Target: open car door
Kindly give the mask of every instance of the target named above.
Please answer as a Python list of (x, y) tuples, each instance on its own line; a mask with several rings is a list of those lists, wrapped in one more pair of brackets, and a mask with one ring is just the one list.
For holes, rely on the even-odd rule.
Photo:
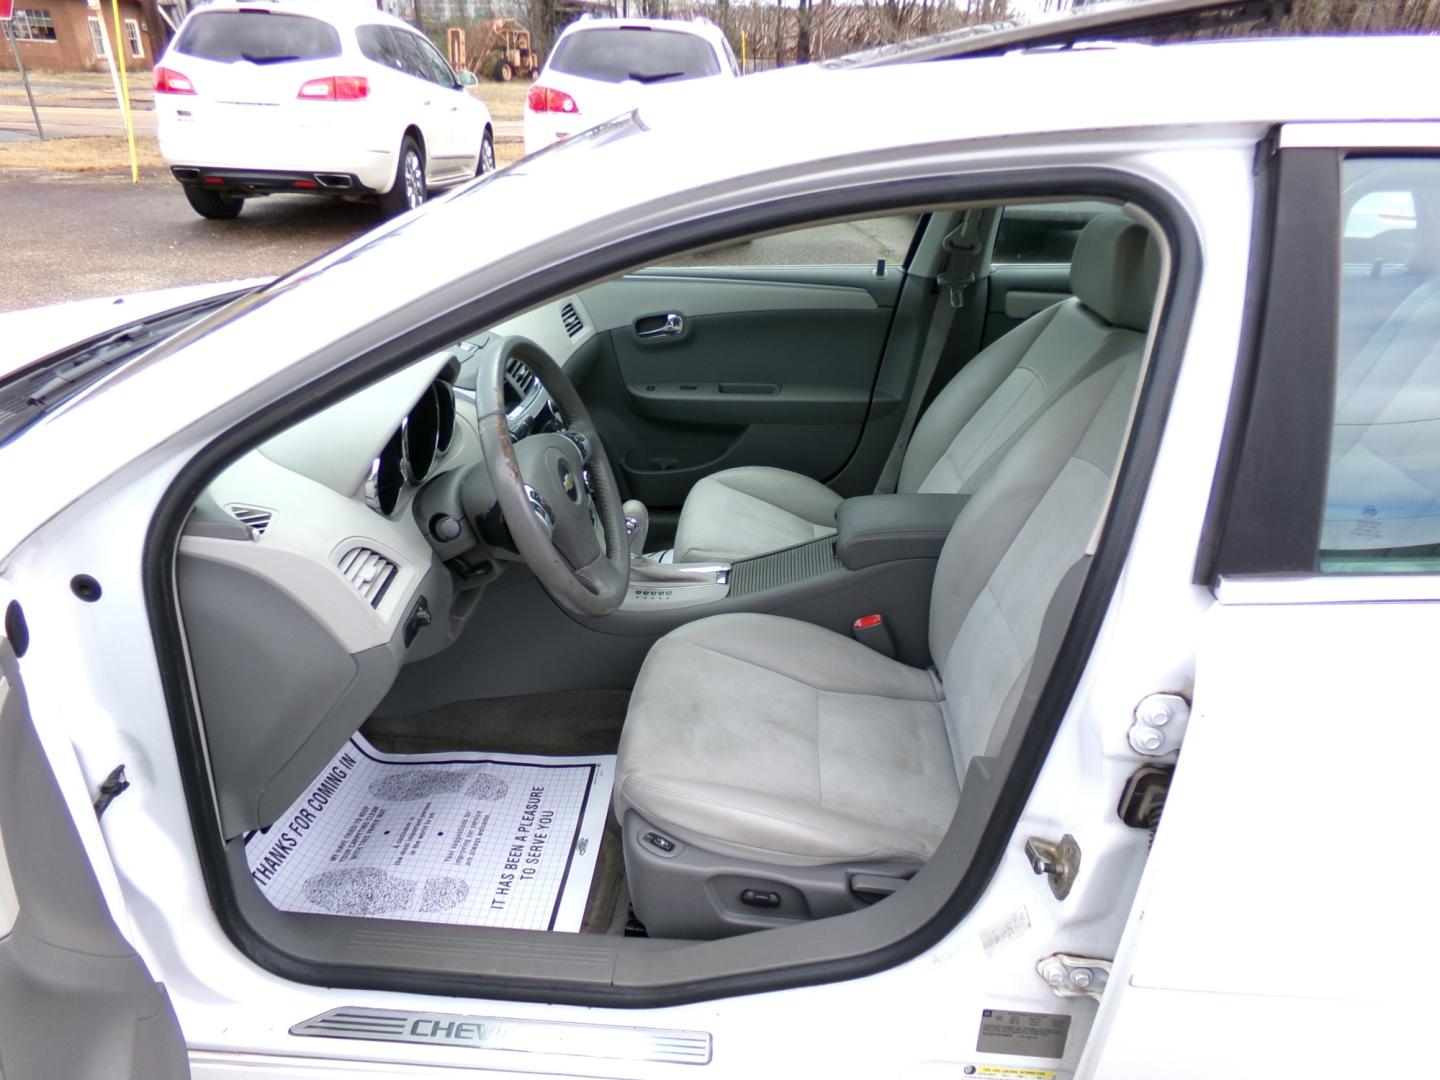
[(17, 661), (29, 642), (22, 612), (0, 580), (0, 607), (5, 610), (4, 637), (0, 639), (0, 1075), (7, 1080), (84, 1080), (101, 1077), (141, 1077), (165, 1080), (190, 1076), (183, 1037), (168, 996), (115, 925), (32, 723)]

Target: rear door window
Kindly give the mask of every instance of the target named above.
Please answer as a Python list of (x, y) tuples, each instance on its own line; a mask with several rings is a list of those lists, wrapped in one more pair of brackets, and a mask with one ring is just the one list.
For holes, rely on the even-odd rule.
[(401, 46), (394, 31), (389, 27), (374, 25), (357, 27), (357, 41), (362, 54), (371, 61), (399, 72), (406, 72), (406, 67)]
[(176, 51), (188, 56), (225, 63), (233, 63), (243, 60), (258, 64), (270, 64), (330, 58), (341, 56), (341, 42), (337, 30), (328, 23), (310, 17), (261, 11), (203, 12), (190, 19), (181, 32), (175, 46)]
[(716, 75), (720, 72), (718, 60), (713, 50), (705, 40), (693, 34), (623, 26), (619, 29), (582, 31), (571, 34), (557, 44), (549, 66), (559, 72), (609, 83), (633, 80), (644, 83), (681, 80)]
[(1440, 212), (1440, 158), (1355, 158), (1346, 159), (1343, 169), (1342, 253), (1334, 415), (1320, 559), (1321, 571), (1378, 573), (1440, 570)]
[(1076, 201), (1059, 203), (1014, 205), (1006, 207), (1002, 213), (990, 259), (994, 265), (1043, 265), (1064, 266), (1071, 262), (1080, 233), (1096, 214), (1115, 209), (1112, 205), (1100, 202)]

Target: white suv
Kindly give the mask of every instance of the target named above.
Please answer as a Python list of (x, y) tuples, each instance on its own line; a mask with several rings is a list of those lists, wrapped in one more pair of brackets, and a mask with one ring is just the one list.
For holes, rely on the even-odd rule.
[(720, 29), (704, 18), (691, 21), (584, 17), (564, 29), (527, 97), (524, 121), (524, 140), (527, 155), (637, 106), (655, 85), (700, 79), (731, 79), (740, 75), (734, 54)]
[(332, 5), (290, 0), (260, 4), (222, 0), (192, 11), (153, 71), (160, 149), (193, 208), (206, 218), (234, 219), (246, 198), (280, 192), (378, 199), (388, 212), (397, 213), (419, 206), (430, 188), (451, 185), (495, 168), (493, 126), (486, 106), (467, 92), (474, 75), (457, 76), (432, 43), (405, 23), (362, 5)]

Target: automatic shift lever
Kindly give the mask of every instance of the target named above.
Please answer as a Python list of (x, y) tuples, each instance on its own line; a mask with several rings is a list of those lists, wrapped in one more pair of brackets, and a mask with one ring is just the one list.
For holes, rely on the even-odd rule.
[(639, 500), (627, 500), (621, 505), (629, 540), (629, 552), (632, 559), (643, 556), (645, 543), (648, 535), (649, 519), (648, 508)]

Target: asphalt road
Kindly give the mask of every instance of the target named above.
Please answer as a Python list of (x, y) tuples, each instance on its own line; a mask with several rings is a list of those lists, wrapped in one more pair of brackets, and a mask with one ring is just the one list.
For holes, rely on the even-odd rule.
[(300, 265), (382, 222), (378, 208), (299, 196), (275, 196), (249, 201), (239, 219), (229, 222), (209, 222), (192, 212), (176, 183), (165, 174), (148, 177), (134, 187), (127, 177), (68, 176), (0, 170), (0, 247), (6, 271), (0, 279), (0, 310), (10, 310), (70, 300), (197, 283), (276, 275)]

